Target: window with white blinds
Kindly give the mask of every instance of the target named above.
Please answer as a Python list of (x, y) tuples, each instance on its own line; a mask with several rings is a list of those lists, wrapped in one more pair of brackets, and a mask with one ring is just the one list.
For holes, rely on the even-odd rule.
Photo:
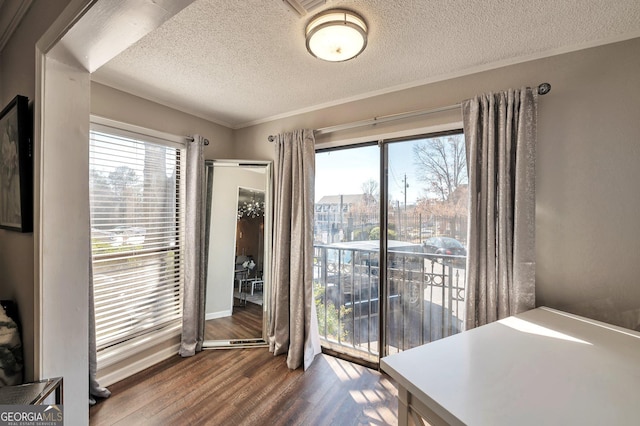
[(182, 146), (173, 142), (92, 123), (90, 134), (90, 152), (89, 171), (92, 255), (97, 349), (100, 350), (122, 344), (134, 338), (179, 323), (182, 313), (184, 233), (181, 154)]

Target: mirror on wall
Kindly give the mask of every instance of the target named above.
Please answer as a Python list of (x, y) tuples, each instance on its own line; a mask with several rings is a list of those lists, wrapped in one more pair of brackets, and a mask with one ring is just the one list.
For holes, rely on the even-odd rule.
[(209, 160), (205, 162), (207, 197), (205, 209), (207, 250), (205, 300), (204, 348), (257, 346), (266, 344), (267, 316), (269, 290), (270, 246), (271, 162), (242, 162), (230, 160)]

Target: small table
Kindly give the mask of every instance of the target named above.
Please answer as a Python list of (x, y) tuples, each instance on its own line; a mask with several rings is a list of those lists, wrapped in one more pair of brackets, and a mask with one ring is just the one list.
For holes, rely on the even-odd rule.
[(398, 425), (408, 425), (410, 417), (418, 425), (421, 421), (420, 416), (433, 425), (569, 425), (638, 424), (640, 413), (638, 390), (640, 386), (640, 333), (560, 311), (542, 307), (381, 359), (381, 368), (398, 383)]
[(55, 404), (63, 404), (63, 395), (62, 391), (63, 379), (60, 377), (12, 386), (0, 387), (0, 405), (37, 405), (42, 404), (51, 393), (55, 392)]

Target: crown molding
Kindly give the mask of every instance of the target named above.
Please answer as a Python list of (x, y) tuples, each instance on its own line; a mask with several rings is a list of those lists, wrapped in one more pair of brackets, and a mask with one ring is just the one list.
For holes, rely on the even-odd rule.
[(0, 51), (2, 51), (31, 5), (34, 0), (0, 0)]

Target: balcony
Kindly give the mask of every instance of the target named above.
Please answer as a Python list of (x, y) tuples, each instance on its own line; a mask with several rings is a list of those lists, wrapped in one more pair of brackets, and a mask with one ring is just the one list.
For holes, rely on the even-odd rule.
[[(464, 315), (465, 256), (424, 254), (419, 244), (389, 242), (388, 270), (387, 274), (388, 286), (386, 336), (389, 353), (395, 353), (457, 333), (462, 330)], [(371, 362), (377, 362), (380, 353), (379, 340), (380, 288), (379, 251), (374, 242), (357, 242), (323, 245), (314, 245), (314, 293), (322, 345), (329, 349)]]

